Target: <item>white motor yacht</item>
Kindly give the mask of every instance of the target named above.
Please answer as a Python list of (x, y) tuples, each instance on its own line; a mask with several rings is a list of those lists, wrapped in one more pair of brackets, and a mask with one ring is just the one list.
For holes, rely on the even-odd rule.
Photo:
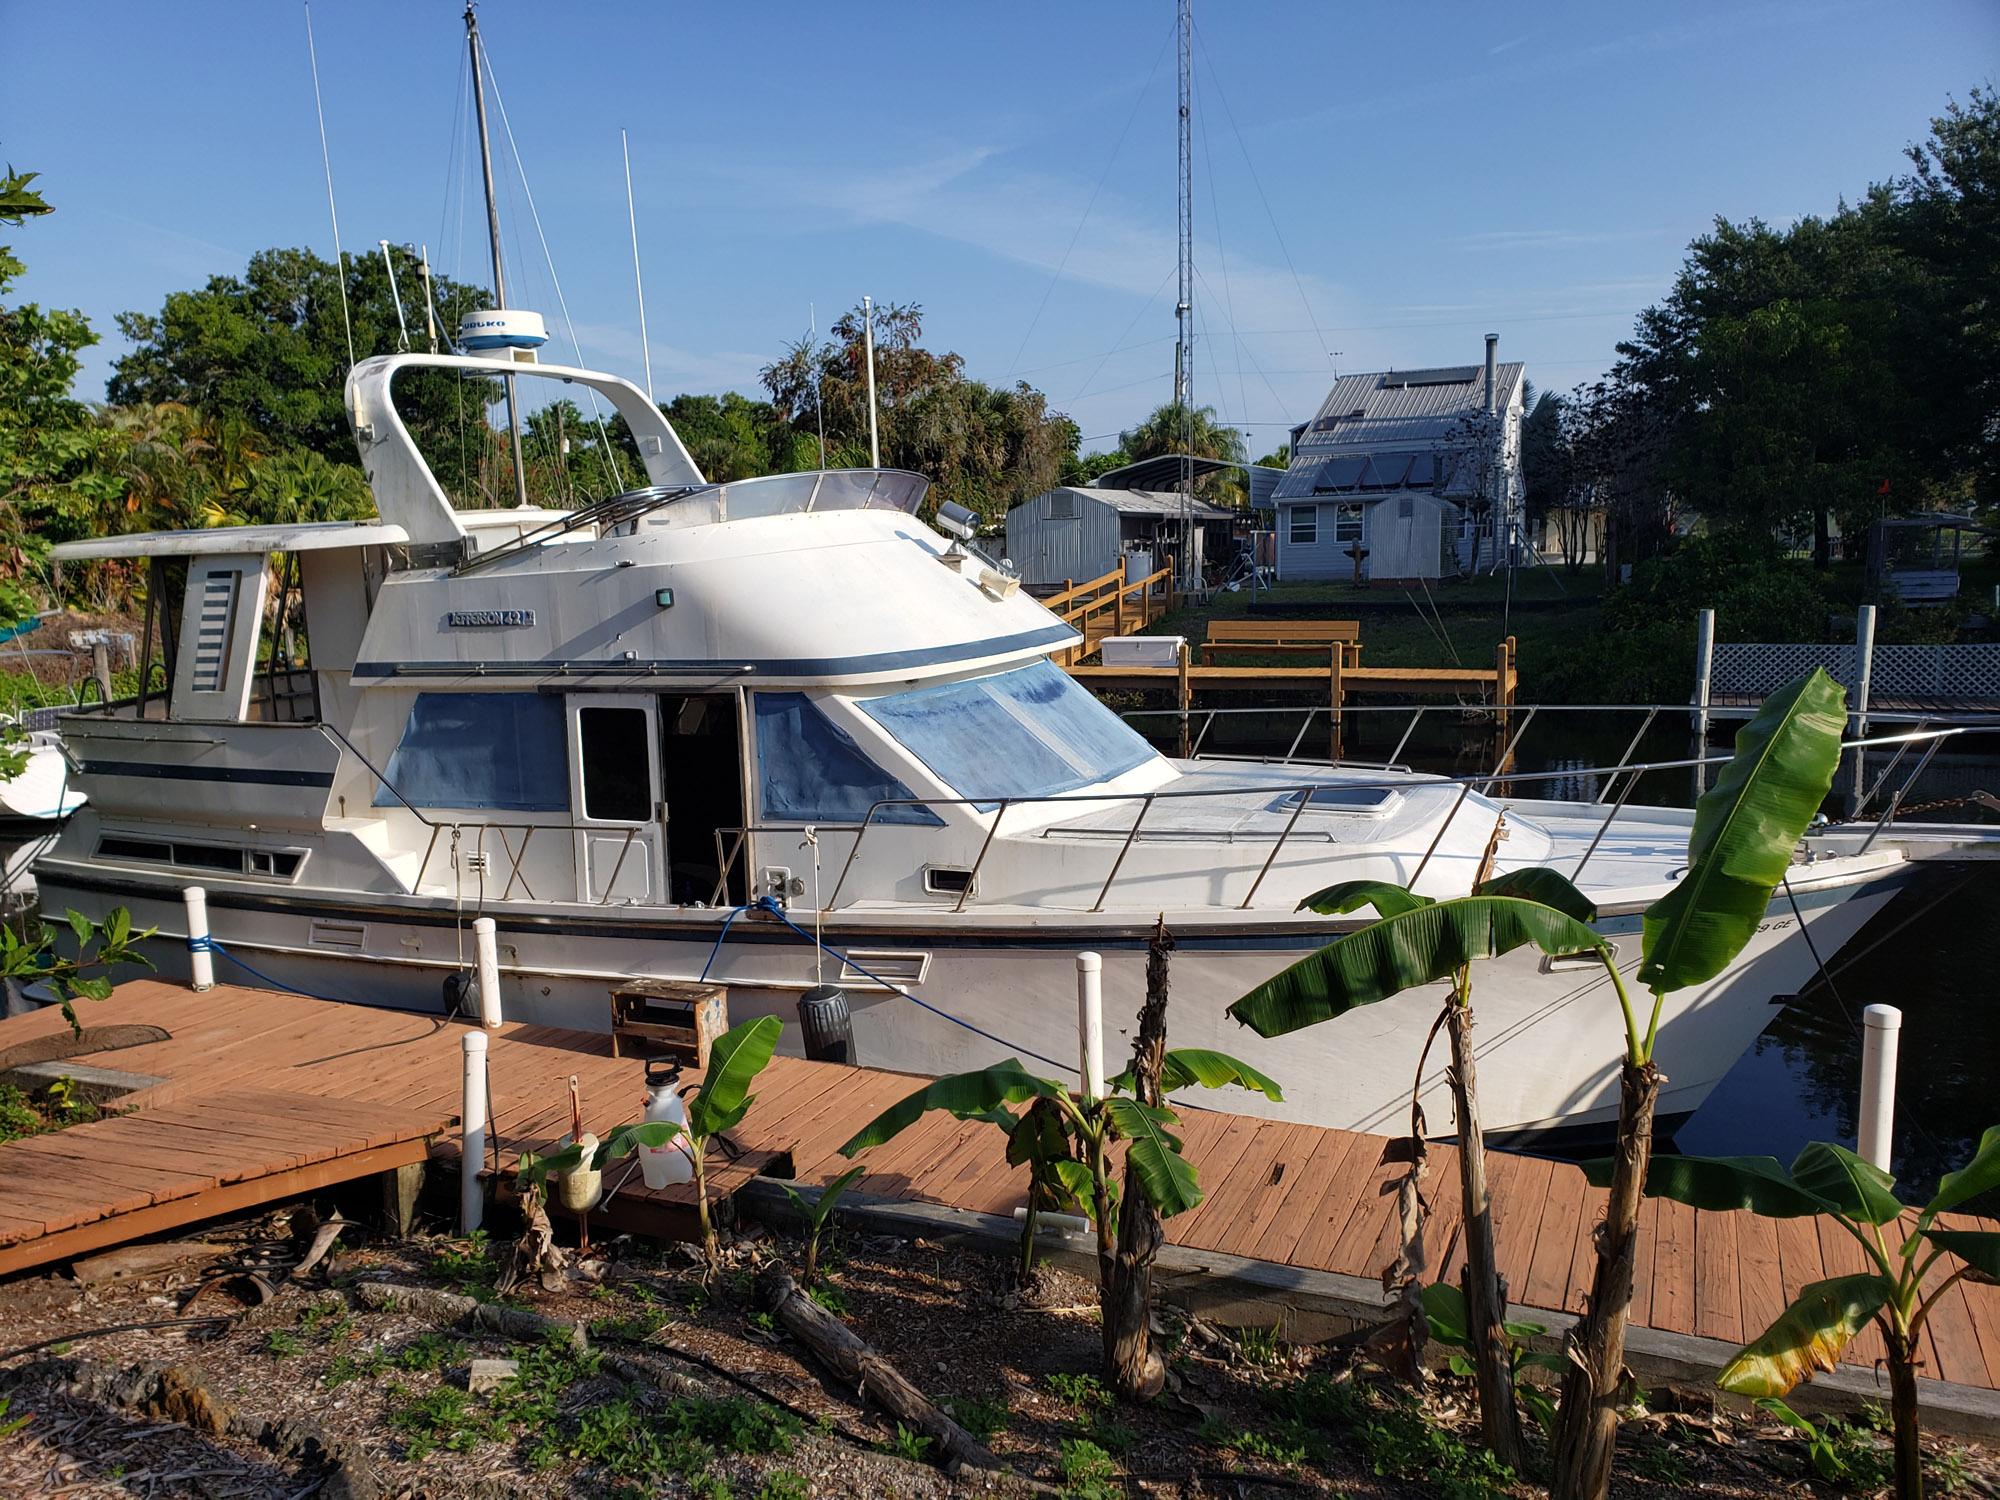
[[(1500, 869), (1544, 864), (1578, 877), (1627, 970), (1638, 964), (1640, 912), (1684, 873), (1689, 811), (1496, 798), (1454, 779), (1381, 769), (1167, 759), (1051, 661), (1076, 635), (988, 561), (919, 518), (927, 482), (908, 472), (854, 469), (707, 483), (661, 412), (630, 382), (585, 369), (476, 357), (400, 354), (359, 363), (346, 399), (379, 519), (112, 537), (56, 547), (58, 559), (149, 558), (162, 610), (167, 692), (65, 717), (62, 731), (87, 803), (36, 867), (47, 904), (157, 926), (160, 967), (186, 974), (184, 888), (204, 887), (221, 977), (362, 1003), (438, 1010), (447, 979), (472, 963), (471, 920), (495, 920), (507, 1018), (605, 1030), (611, 986), (636, 975), (726, 984), (731, 1015), (778, 1014), (796, 1050), (798, 997), (821, 980), (847, 992), (859, 1062), (929, 1075), (1015, 1056), (1075, 1071), (1077, 952), (1103, 954), (1106, 1013), (1120, 1032), (1139, 1009), (1148, 936), (1161, 916), (1175, 938), (1172, 1037), (1237, 1053), (1282, 1081), (1283, 1104), (1238, 1094), (1231, 1105), (1342, 1128), (1399, 1129), (1438, 996), (1413, 993), (1268, 1043), (1223, 1015), (1231, 1000), (1369, 914), (1334, 919), (1294, 910), (1303, 896), (1342, 878), (1380, 877), (1438, 895), (1466, 891), (1503, 809)], [(422, 368), (568, 382), (602, 394), (629, 426), (650, 486), (576, 512), (454, 509), (394, 407), (397, 375)], [(1725, 975), (1670, 997), (1660, 1032), (1664, 1116), (1692, 1111), (1766, 1025), (1772, 999), (1795, 993), (1888, 898), (1905, 867), (1898, 847), (1808, 838), (1771, 918)], [(1602, 1125), (1616, 1116), (1620, 1014), (1598, 963), (1521, 951), (1480, 969), (1481, 1096), (1490, 1128), (1518, 1133)], [(270, 646), (289, 621), (311, 657), (279, 670)], [(1449, 1121), (1440, 1054), (1425, 1078), (1431, 1120)]]

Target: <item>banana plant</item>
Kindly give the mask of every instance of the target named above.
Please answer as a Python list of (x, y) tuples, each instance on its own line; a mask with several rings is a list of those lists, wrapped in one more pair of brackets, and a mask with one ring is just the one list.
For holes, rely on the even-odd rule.
[(73, 1004), (79, 998), (102, 1000), (110, 998), (115, 984), (109, 972), (122, 964), (152, 970), (153, 964), (139, 951), (138, 945), (156, 936), (157, 928), (134, 930), (129, 910), (122, 907), (112, 909), (101, 924), (73, 909), (66, 911), (67, 928), (74, 941), (75, 957), (63, 957), (58, 951), (59, 929), (45, 922), (33, 922), (24, 938), (10, 926), (0, 927), (0, 979), (10, 986), (46, 983), (58, 995), (60, 1011), (76, 1037), (84, 1031)]
[(783, 1189), (807, 1229), (800, 1280), (803, 1288), (810, 1291), (816, 1282), (821, 1238), (842, 1196), (866, 1170), (858, 1165), (842, 1173), (824, 1186), (811, 1201), (787, 1184)]
[[(1707, 1211), (1747, 1210), (1771, 1219), (1826, 1215), (1855, 1239), (1869, 1260), (1869, 1270), (1809, 1284), (1766, 1331), (1738, 1352), (1717, 1378), (1723, 1389), (1754, 1398), (1781, 1398), (1816, 1371), (1832, 1372), (1843, 1349), (1871, 1320), (1880, 1327), (1887, 1348), (1894, 1427), (1896, 1487), (1900, 1500), (1918, 1500), (1923, 1490), (1915, 1356), (1924, 1325), (1943, 1294), (1960, 1279), (2000, 1282), (2000, 1233), (1938, 1228), (1938, 1217), (2000, 1185), (2000, 1125), (1987, 1129), (1970, 1163), (1942, 1179), (1934, 1196), (1920, 1211), (1904, 1207), (1890, 1175), (1842, 1146), (1824, 1142), (1807, 1145), (1787, 1170), (1770, 1157), (1662, 1157), (1650, 1162), (1643, 1191)], [(1587, 1162), (1585, 1172), (1600, 1187), (1609, 1181), (1611, 1162)], [(1949, 1255), (1961, 1263), (1926, 1291), (1925, 1282)]]
[(1585, 1318), (1571, 1332), (1556, 1441), (1554, 1500), (1602, 1500), (1608, 1493), (1616, 1436), (1642, 1186), (1648, 1178), (1655, 1107), (1663, 1077), (1653, 1058), (1665, 995), (1711, 980), (1728, 968), (1763, 922), (1772, 896), (1787, 874), (1795, 847), (1824, 801), (1838, 765), (1845, 714), (1845, 690), (1823, 670), (1817, 669), (1770, 696), (1739, 732), (1731, 761), (1695, 808), (1686, 874), (1644, 913), (1639, 981), (1653, 995), (1650, 1016), (1643, 1031), (1621, 985), (1626, 1037), (1615, 1154), (1603, 1176), (1610, 1188)]
[[(683, 1134), (692, 1164), (705, 1263), (709, 1276), (720, 1272), (720, 1249), (711, 1218), (706, 1171), (707, 1146), (718, 1136), (742, 1122), (754, 1100), (748, 1088), (773, 1057), (783, 1026), (776, 1016), (762, 1016), (734, 1027), (713, 1042), (701, 1085), (686, 1104), (687, 1127), (660, 1120), (619, 1126), (599, 1145), (592, 1161), (597, 1171), (641, 1147), (661, 1148)], [(544, 1176), (568, 1171), (581, 1162), (581, 1150), (574, 1143), (540, 1160)]]
[[(1127, 1178), (1163, 1220), (1193, 1209), (1203, 1197), (1194, 1167), (1182, 1156), (1175, 1111), (1134, 1097), (1138, 1087), (1131, 1068), (1109, 1082), (1103, 1099), (1074, 1094), (1061, 1082), (1032, 1073), (1016, 1058), (989, 1067), (937, 1079), (887, 1109), (840, 1148), (850, 1158), (891, 1139), (933, 1110), (997, 1125), (1009, 1136), (1009, 1161), (1027, 1162), (1035, 1181), (1086, 1207), (1096, 1229), (1102, 1301), (1112, 1286), (1117, 1249), (1116, 1216), (1119, 1194), (1111, 1152), (1115, 1142), (1127, 1144)], [(1165, 1052), (1159, 1078), (1161, 1094), (1192, 1087), (1242, 1086), (1281, 1102), (1280, 1085), (1247, 1064), (1210, 1049), (1181, 1049)]]
[[(1299, 907), (1332, 916), (1372, 907), (1378, 920), (1318, 950), (1229, 1006), (1229, 1015), (1266, 1037), (1281, 1035), (1414, 988), (1444, 981), (1449, 987), (1440, 1021), (1448, 1031), (1452, 1059), (1449, 1076), (1460, 1143), (1459, 1168), (1468, 1254), (1460, 1315), (1480, 1396), (1482, 1440), (1500, 1462), (1519, 1472), (1524, 1468), (1512, 1340), (1505, 1329), (1506, 1291), (1499, 1275), (1478, 1105), (1470, 987), (1473, 959), (1499, 956), (1529, 944), (1550, 955), (1596, 954), (1623, 1000), (1611, 949), (1587, 923), (1597, 915), (1593, 904), (1556, 871), (1535, 867), (1484, 879), (1503, 831), (1504, 814), (1481, 861), (1481, 877), (1469, 896), (1438, 900), (1380, 881), (1347, 881), (1308, 896)], [(1421, 1109), (1413, 1106), (1413, 1130), (1421, 1130)]]

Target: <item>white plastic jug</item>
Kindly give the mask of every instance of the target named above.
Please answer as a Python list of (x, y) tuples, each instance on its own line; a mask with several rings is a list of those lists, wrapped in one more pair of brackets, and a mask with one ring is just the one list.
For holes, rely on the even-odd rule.
[[(638, 1153), (643, 1179), (647, 1188), (655, 1190), (690, 1181), (693, 1176), (693, 1168), (684, 1134), (678, 1134), (667, 1144), (657, 1147), (639, 1146)], [(672, 1123), (684, 1131), (688, 1122), (685, 1107), (676, 1087), (678, 1069), (657, 1071), (648, 1066), (645, 1121)]]

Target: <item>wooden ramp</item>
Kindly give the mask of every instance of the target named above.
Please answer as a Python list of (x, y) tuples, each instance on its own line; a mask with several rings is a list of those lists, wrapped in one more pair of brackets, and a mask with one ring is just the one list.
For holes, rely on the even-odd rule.
[[(83, 1012), (90, 1023), (155, 1023), (174, 1038), (92, 1059), (166, 1081), (130, 1099), (135, 1115), (0, 1148), (0, 1269), (48, 1263), (71, 1254), (43, 1204), (53, 1178), (101, 1184), (99, 1218), (131, 1237), (241, 1206), (217, 1198), (234, 1186), (190, 1168), (170, 1146), (143, 1160), (116, 1148), (113, 1125), (144, 1141), (176, 1118), (230, 1139), (231, 1170), (262, 1185), (384, 1148), (360, 1143), (449, 1119), (458, 1110), (461, 1023), (225, 986), (198, 997), (158, 981), (137, 981)], [(1206, 1110), (1183, 1113), (1184, 1144), (1208, 1195), (1194, 1211), (1167, 1222), (1169, 1239), (1191, 1248), (1360, 1278), (1376, 1278), (1395, 1244), (1393, 1186), (1402, 1168), (1383, 1161), (1386, 1138)], [(1769, 1221), (1648, 1201), (1641, 1221), (1634, 1325), (1737, 1344), (1761, 1331), (1806, 1283), (1862, 1269), (1860, 1249), (1830, 1220)], [(882, 1109), (918, 1086), (908, 1075), (779, 1057), (760, 1079), (754, 1107), (736, 1137), (743, 1153), (714, 1174), (723, 1195), (763, 1170), (822, 1184), (850, 1165), (837, 1148)], [(642, 1064), (609, 1056), (609, 1037), (511, 1023), (489, 1035), (491, 1093), (503, 1167), (567, 1133), (569, 1075), (583, 1087), (587, 1126), (599, 1134), (640, 1116)], [(1522, 1309), (1582, 1312), (1604, 1198), (1571, 1164), (1495, 1151), (1489, 1154), (1502, 1271)], [(1025, 1200), (1025, 1170), (1005, 1164), (1002, 1137), (992, 1127), (934, 1114), (865, 1156), (859, 1192), (1006, 1217)], [(1928, 1376), (1989, 1391), (2000, 1389), (2000, 1287), (1956, 1282), (1931, 1318), (1922, 1355)], [(1456, 1279), (1464, 1258), (1453, 1149), (1432, 1148), (1426, 1250), (1430, 1276)], [(657, 1234), (690, 1234), (690, 1188), (651, 1193), (613, 1168), (610, 1223)], [(345, 1154), (304, 1161), (304, 1145), (273, 1134), (294, 1109), (320, 1108), (351, 1131)], [(0, 1047), (62, 1029), (59, 1017), (46, 1013), (0, 1022)], [(1847, 1363), (1867, 1368), (1883, 1354), (1872, 1329), (1849, 1346)], [(432, 1144), (432, 1158), (456, 1163), (455, 1135)], [(168, 1203), (184, 1205), (169, 1224), (139, 1217)], [(329, 1126), (316, 1123), (303, 1135), (326, 1146)], [(1992, 1228), (1967, 1216), (1945, 1216), (1953, 1227)], [(1945, 1260), (1932, 1273), (1935, 1285), (1956, 1266)]]

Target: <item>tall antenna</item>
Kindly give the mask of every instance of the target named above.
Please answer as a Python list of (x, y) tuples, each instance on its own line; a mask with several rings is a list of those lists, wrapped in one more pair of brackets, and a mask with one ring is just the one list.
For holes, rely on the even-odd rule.
[(399, 326), (399, 351), (407, 351), (409, 346), (407, 323), (390, 250), (390, 243), (386, 238), (378, 241), (392, 293)]
[(344, 254), (341, 248), (328, 144), (320, 88), (309, 2), (304, 7), (310, 62), (319, 130), (337, 267), (337, 277), (350, 369), (356, 361), (346, 284), (346, 272)]
[(864, 295), (863, 303), (864, 317), (864, 342), (871, 464), (871, 468), (879, 469), (881, 465), (878, 435), (874, 345), (872, 327), (873, 322), (872, 297)]
[(826, 468), (826, 448), (823, 400), (816, 325), (816, 305), (809, 300), (809, 347), (814, 386), (814, 398), (818, 429), (819, 467), (822, 471)]
[(625, 178), (628, 202), (628, 220), (630, 228), (645, 378), (645, 385), (649, 402), (656, 404), (654, 393), (641, 270), (627, 132), (621, 126), (621, 149), (623, 153)]
[(1182, 471), (1182, 540), (1179, 570), (1188, 587), (1199, 586), (1200, 580), (1195, 561), (1193, 502), (1193, 456), (1194, 418), (1192, 388), (1193, 354), (1193, 217), (1192, 162), (1193, 52), (1192, 0), (1178, 0), (1177, 19), (1178, 63), (1178, 281), (1175, 401), (1181, 426)]
[[(470, 58), (472, 91), (475, 103), (490, 242), (495, 309), (506, 308), (506, 298), (500, 225), (497, 209), (482, 74), (482, 47), (472, 0), (468, 0), (464, 14)], [(515, 376), (510, 373), (504, 376), (516, 505), (527, 506), (527, 497), (522, 435)]]
[(1192, 408), (1193, 278), (1192, 230), (1193, 212), (1191, 127), (1193, 79), (1192, 62), (1192, 0), (1178, 0), (1178, 264), (1177, 333), (1174, 401), (1185, 411)]

